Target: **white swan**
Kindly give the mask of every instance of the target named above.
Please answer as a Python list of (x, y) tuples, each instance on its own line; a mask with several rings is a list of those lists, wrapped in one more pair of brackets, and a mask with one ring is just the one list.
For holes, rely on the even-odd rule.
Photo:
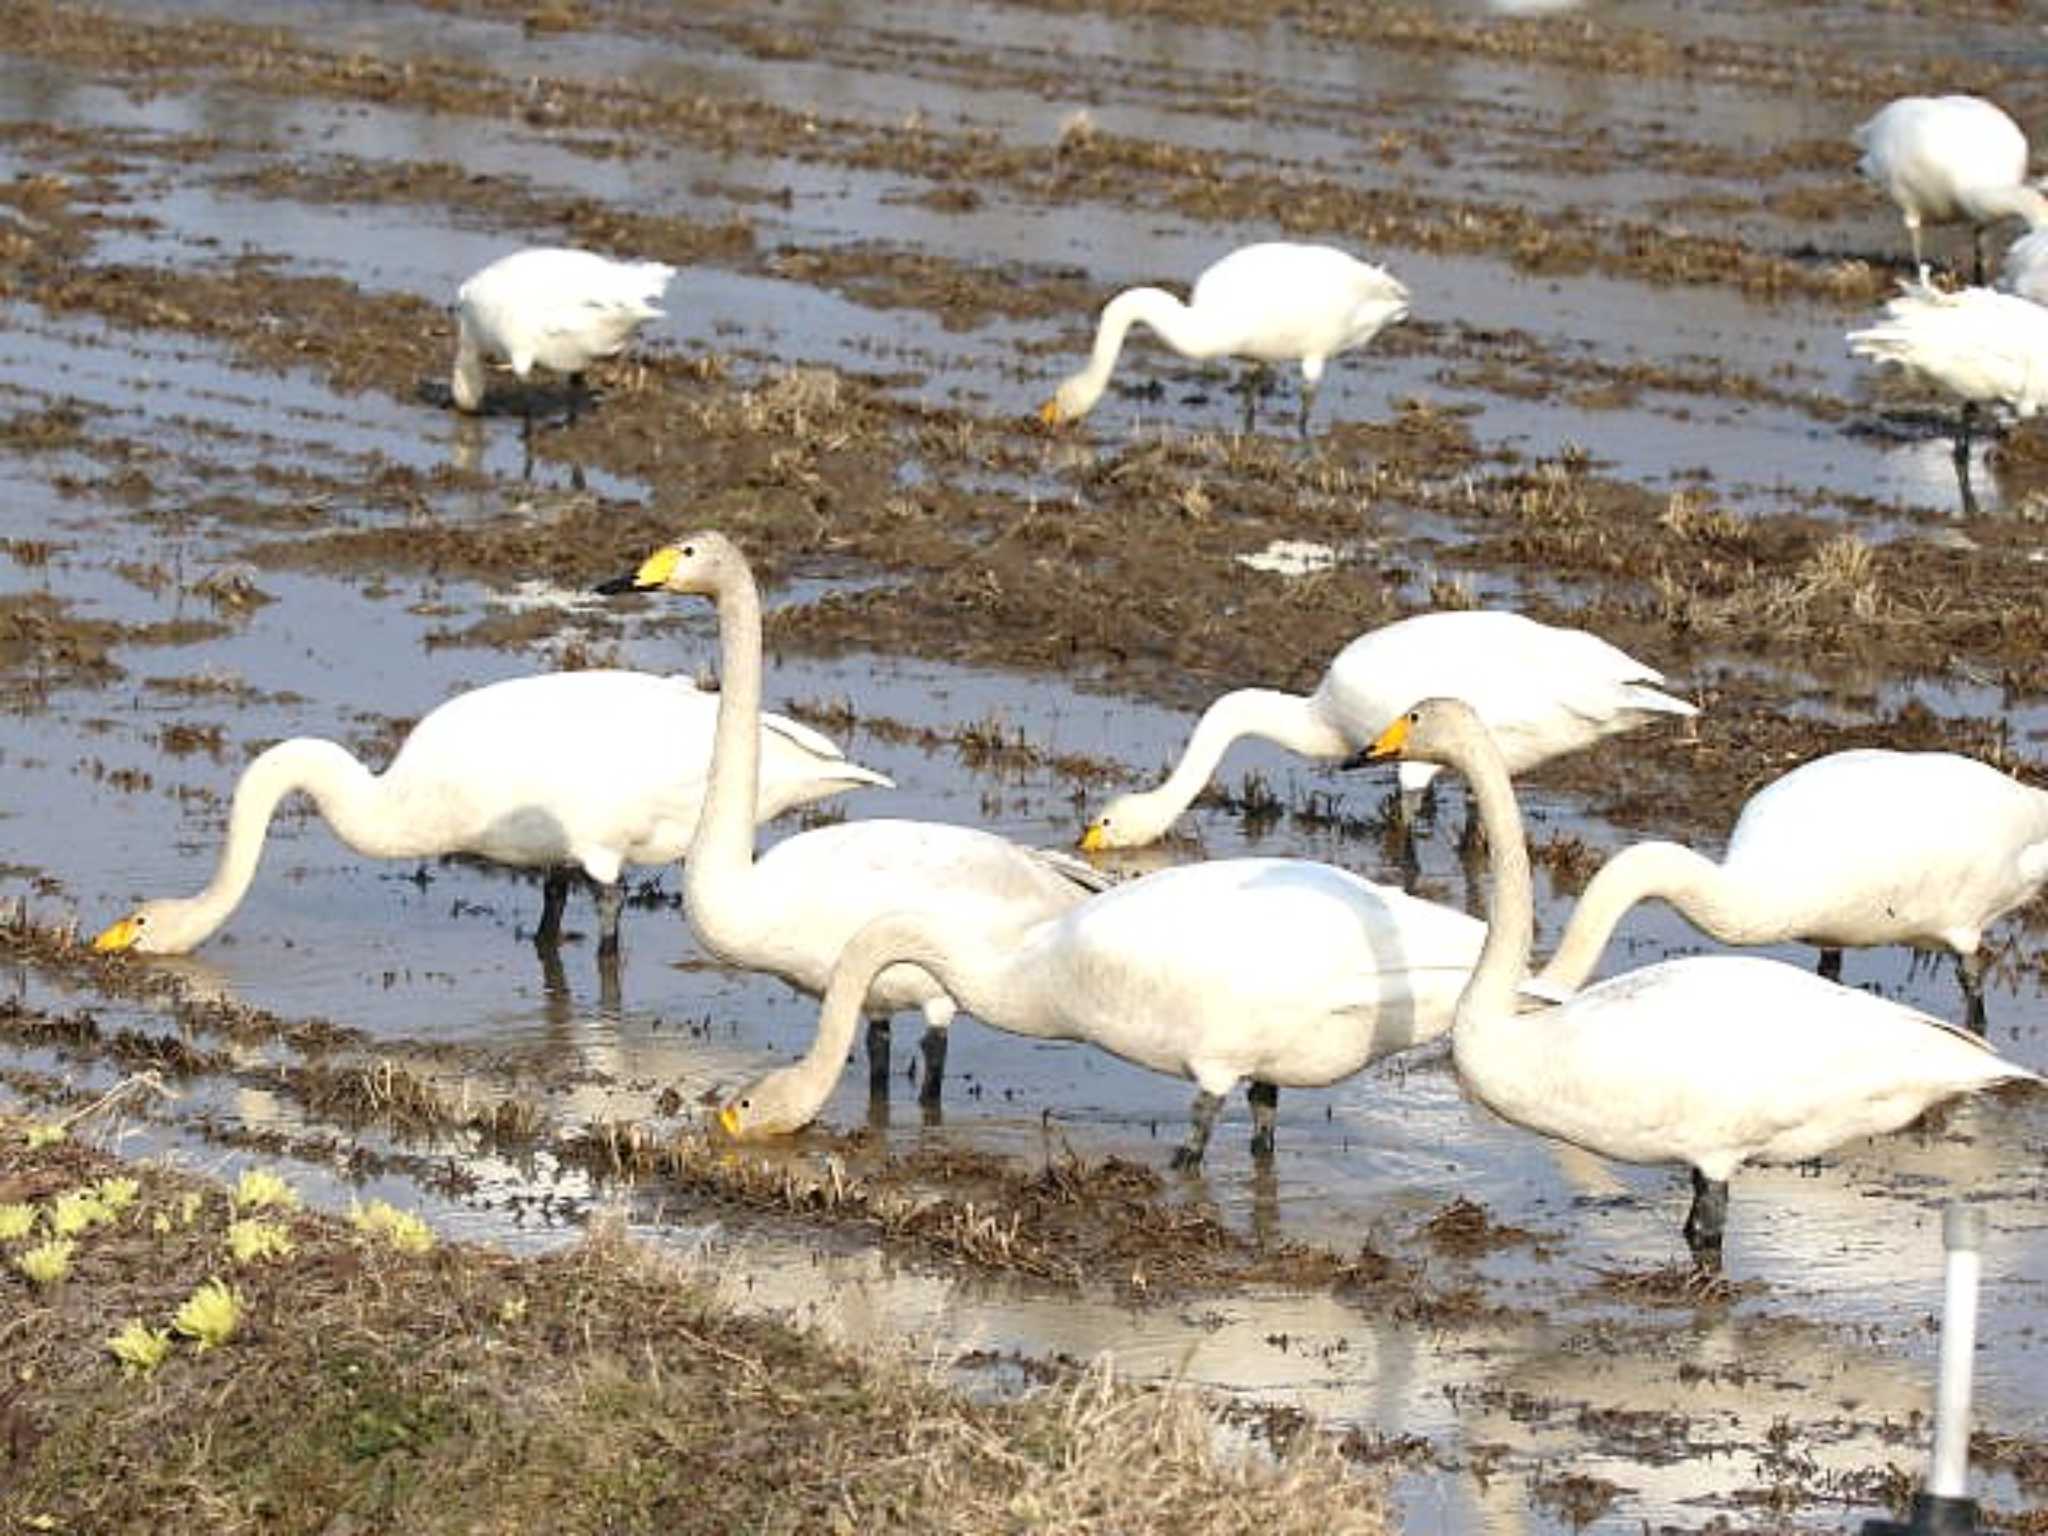
[(1853, 142), (1863, 151), (1858, 170), (1899, 207), (1911, 241), (1915, 266), (1925, 275), (1921, 230), (1924, 224), (1968, 223), (1972, 228), (1976, 283), (1984, 282), (1982, 228), (2006, 218), (2022, 218), (2032, 230), (2048, 224), (2048, 199), (2027, 182), (2028, 146), (2024, 133), (2004, 111), (1982, 98), (1956, 95), (1940, 97), (1907, 97), (1893, 101), (1853, 131)]
[[(433, 709), (412, 729), (388, 768), (376, 775), (341, 745), (321, 738), (295, 738), (272, 747), (251, 762), (236, 784), (223, 851), (209, 885), (195, 898), (149, 900), (96, 937), (96, 950), (181, 954), (206, 941), (231, 915), (253, 880), (272, 812), (285, 795), (303, 789), (342, 842), (368, 858), (417, 858), (464, 852), (510, 866), (549, 869), (539, 942), (556, 940), (571, 865), (599, 884), (603, 949), (616, 948), (622, 864), (666, 864), (687, 850), (704, 796), (718, 702), (685, 679), (600, 669), (515, 678), (460, 694)], [(771, 715), (758, 733), (767, 764), (756, 812), (764, 819), (859, 785), (891, 786), (885, 776), (847, 761), (830, 739), (794, 722)]]
[(675, 269), (660, 262), (620, 262), (590, 252), (560, 248), (533, 248), (512, 253), (487, 265), (459, 286), (457, 298), (458, 339), (451, 386), (454, 402), (464, 413), (480, 410), (485, 392), (485, 360), (501, 359), (522, 382), (535, 365), (569, 375), (576, 395), (581, 395), (581, 374), (592, 363), (618, 354), (641, 325), (664, 314), (658, 303)]
[(1510, 1122), (1625, 1162), (1686, 1162), (1693, 1169), (1694, 1197), (1684, 1231), (1698, 1261), (1719, 1265), (1729, 1177), (1745, 1161), (1795, 1162), (1815, 1157), (1852, 1138), (1898, 1129), (1943, 1099), (2004, 1081), (2041, 1079), (2001, 1057), (1975, 1036), (1914, 1010), (1770, 959), (1728, 956), (1674, 959), (1624, 974), (1535, 1012), (1517, 1014), (1515, 993), (1527, 967), (1533, 928), (1531, 877), (1522, 824), (1504, 760), (1474, 712), (1456, 700), (1425, 701), (1393, 722), (1369, 750), (1375, 758), (1397, 754), (1456, 767), (1470, 782), (1484, 823), (1492, 883), (1491, 919), (1482, 955), (1456, 1011), (1451, 1050), (1461, 1078), (1480, 1100)]
[[(1329, 357), (1367, 345), (1382, 328), (1408, 315), (1409, 290), (1384, 270), (1330, 246), (1271, 242), (1245, 246), (1216, 261), (1197, 277), (1188, 303), (1158, 287), (1137, 287), (1121, 292), (1102, 309), (1089, 365), (1063, 381), (1039, 413), (1048, 425), (1077, 419), (1092, 409), (1104, 392), (1131, 325), (1143, 322), (1180, 355), (1196, 359), (1238, 357), (1263, 365), (1298, 361), (1303, 379), (1298, 425), (1306, 438), (1314, 394)], [(1246, 384), (1245, 431), (1251, 431), (1256, 394), (1256, 378)]]
[[(803, 832), (774, 845), (757, 862), (753, 855), (754, 819), (746, 814), (760, 770), (761, 618), (757, 586), (742, 554), (723, 534), (701, 531), (654, 552), (632, 576), (603, 584), (601, 593), (655, 589), (710, 597), (717, 606), (721, 653), (717, 724), (704, 807), (684, 865), (685, 910), (692, 929), (708, 952), (729, 963), (773, 974), (812, 994), (823, 993), (846, 941), (876, 914), (904, 909), (944, 911), (972, 927), (1013, 925), (1062, 911), (1105, 883), (1071, 855), (1043, 855), (980, 829), (904, 820), (850, 822)], [(938, 1098), (955, 1002), (928, 973), (898, 965), (876, 978), (863, 999), (871, 1021), (869, 1041), (871, 1088), (886, 1092), (888, 1019), (899, 1010), (917, 1008), (925, 1015), (923, 1100)]]
[(1463, 913), (1315, 862), (1252, 857), (1178, 866), (1120, 885), (1041, 922), (994, 927), (943, 909), (882, 915), (852, 937), (831, 976), (815, 1042), (805, 1057), (741, 1090), (719, 1113), (724, 1129), (740, 1138), (786, 1133), (808, 1123), (827, 1098), (850, 1049), (859, 1000), (877, 972), (912, 962), (939, 979), (968, 1012), (991, 1026), (1027, 1036), (1088, 1042), (1144, 1067), (1192, 1079), (1198, 1086), (1188, 1138), (1173, 1156), (1174, 1167), (1198, 1167), (1223, 1099), (1239, 1081), (1249, 1080), (1256, 1156), (1272, 1151), (1278, 1087), (1331, 1085), (1384, 1056), (1442, 1035), (1482, 943), (1484, 926)]
[[(1509, 611), (1454, 611), (1422, 614), (1375, 629), (1353, 640), (1333, 659), (1312, 696), (1252, 688), (1223, 695), (1205, 709), (1170, 777), (1152, 790), (1114, 798), (1085, 828), (1081, 846), (1085, 851), (1140, 846), (1159, 840), (1207, 783), (1228, 747), (1241, 736), (1257, 736), (1314, 759), (1339, 762), (1366, 748), (1393, 718), (1420, 699), (1440, 695), (1462, 697), (1480, 711), (1517, 773), (1662, 715), (1692, 717), (1698, 708), (1659, 690), (1664, 675), (1590, 633), (1545, 625)], [(1399, 771), (1402, 791), (1410, 806), (1439, 770), (1433, 764), (1403, 762)]]
[(1645, 842), (1622, 850), (1605, 863), (1578, 901), (1542, 979), (1569, 990), (1585, 982), (1622, 915), (1640, 900), (1661, 898), (1713, 938), (1733, 945), (1801, 940), (1823, 947), (1822, 974), (1838, 979), (1842, 948), (1904, 943), (1956, 952), (1973, 1030), (1984, 1031), (1981, 935), (1988, 923), (2034, 898), (2048, 881), (2048, 795), (1973, 759), (1949, 753), (1864, 749), (1835, 753), (1807, 763), (1760, 790), (1743, 806), (1720, 864), (1672, 842)]
[(1953, 451), (1967, 511), (1975, 506), (1968, 479), (1969, 442), (1979, 407), (2003, 403), (2021, 420), (2029, 419), (2048, 404), (2048, 309), (2013, 294), (1980, 287), (1944, 292), (1924, 283), (1910, 283), (1887, 304), (1883, 321), (1845, 336), (1852, 353), (1881, 363), (1895, 363), (1962, 402)]
[(2015, 240), (2005, 254), (1996, 286), (2000, 290), (2040, 305), (2048, 305), (2048, 228), (2031, 231)]

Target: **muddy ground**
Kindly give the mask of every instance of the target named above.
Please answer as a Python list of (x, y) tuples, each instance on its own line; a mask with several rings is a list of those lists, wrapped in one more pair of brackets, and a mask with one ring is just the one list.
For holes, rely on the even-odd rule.
[[(1817, 753), (1866, 743), (1964, 750), (2041, 781), (2048, 441), (2021, 427), (1971, 461), (1977, 515), (1962, 514), (1941, 401), (1847, 361), (1838, 344), (1901, 276), (1904, 232), (1855, 177), (1845, 127), (1906, 88), (1993, 93), (2025, 123), (2048, 123), (2039, 27), (2011, 4), (1599, 6), (1528, 18), (1463, 7), (1092, 3), (879, 8), (475, 3), (379, 11), (1, 4), (0, 295), (19, 345), (0, 383), (0, 450), (13, 492), (48, 515), (8, 521), (0, 664), (15, 759), (138, 696), (178, 712), (136, 756), (78, 757), (70, 776), (180, 807), (196, 840), (218, 825), (232, 768), (294, 723), (292, 689), (250, 685), (214, 665), (283, 593), (404, 594), (428, 649), (570, 666), (612, 659), (628, 635), (696, 632), (656, 606), (422, 604), (410, 594), (584, 589), (694, 526), (733, 533), (773, 592), (770, 650), (791, 658), (893, 656), (1055, 682), (1181, 712), (1246, 683), (1306, 690), (1345, 639), (1410, 611), (1487, 603), (1594, 629), (1664, 669), (1701, 719), (1542, 769), (1537, 790), (1607, 829), (1713, 843), (1757, 785)], [(1453, 1336), (1542, 1311), (1469, 1261), (1553, 1240), (1445, 1189), (1394, 1243), (1271, 1242), (1128, 1160), (900, 1148), (867, 1130), (814, 1131), (795, 1156), (733, 1157), (701, 1140), (685, 1101), (625, 1124), (564, 1113), (576, 1068), (557, 1055), (220, 1002), (169, 973), (80, 955), (65, 931), (133, 892), (44, 854), (8, 855), (8, 964), (39, 980), (0, 1015), (12, 1093), (45, 1106), (81, 1102), (119, 1072), (230, 1084), (265, 1050), (265, 1087), (297, 1106), (294, 1134), (134, 1108), (182, 1137), (460, 1190), (448, 1144), (510, 1157), (546, 1145), (569, 1166), (727, 1222), (1156, 1307), (1256, 1286), (1310, 1289)], [(1255, 435), (1239, 434), (1232, 375), (1136, 342), (1091, 418), (1049, 430), (1031, 409), (1085, 354), (1093, 310), (1128, 281), (1181, 282), (1220, 249), (1279, 234), (1337, 242), (1386, 263), (1416, 290), (1415, 316), (1333, 370), (1308, 444), (1291, 436), (1294, 380), (1276, 380)], [(450, 284), (412, 283), (411, 227), (427, 250), (562, 242), (675, 263), (674, 325), (596, 376), (602, 401), (571, 423), (557, 384), (497, 385), (482, 422), (449, 421)], [(896, 732), (973, 770), (1030, 767), (1072, 813), (1158, 762), (1039, 740), (1003, 721), (897, 719), (848, 690), (779, 702), (832, 731)], [(1916, 1442), (1843, 1473), (1815, 1455), (1838, 1426), (1815, 1420), (1740, 1447), (1761, 1467), (1746, 1491), (1679, 1522), (1776, 1529), (1902, 1498)], [(1209, 815), (1281, 840), (1332, 837), (1370, 871), (1385, 830), (1372, 794), (1279, 799), (1232, 778)], [(1622, 1263), (1591, 1277), (1631, 1319), (1681, 1331), (1744, 1300), (1749, 1283)], [(2001, 935), (2002, 1044), (2039, 1067), (2038, 913)], [(1537, 1459), (1516, 1472), (1550, 1524), (1629, 1516), (1627, 1487)], [(2048, 1424), (2026, 1421), (1986, 1436), (2008, 1525), (2028, 1527)], [(1697, 1423), (1580, 1416), (1604, 1463), (1684, 1455)], [(1485, 1482), (1487, 1450), (1353, 1434), (1353, 1455)], [(1245, 563), (1283, 539), (1328, 546), (1332, 566), (1288, 579)], [(348, 740), (375, 759), (411, 714), (357, 698)], [(1561, 833), (1538, 852), (1567, 891), (1606, 850)], [(458, 1072), (491, 1085), (478, 1102), (436, 1084)], [(178, 600), (139, 613), (107, 592)], [(519, 413), (545, 422), (522, 453)]]

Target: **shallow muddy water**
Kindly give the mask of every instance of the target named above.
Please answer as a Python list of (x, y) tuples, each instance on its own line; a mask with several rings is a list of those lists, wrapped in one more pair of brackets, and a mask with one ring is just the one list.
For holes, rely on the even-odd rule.
[[(1346, 633), (1450, 597), (1588, 614), (1708, 706), (1697, 731), (1653, 730), (1538, 774), (1522, 791), (1538, 859), (1540, 949), (1599, 855), (1642, 835), (1718, 848), (1742, 795), (1797, 759), (1899, 730), (2040, 776), (2040, 454), (1980, 447), (1977, 519), (1963, 519), (1940, 403), (1873, 377), (1840, 340), (1873, 312), (1905, 247), (1893, 213), (1854, 185), (1846, 136), (1905, 70), (1937, 56), (2021, 112), (2039, 106), (2040, 33), (1986, 6), (1944, 22), (1871, 5), (1585, 6), (1537, 19), (1459, 3), (1339, 17), (1183, 4), (588, 7), (564, 35), (484, 0), (447, 6), (133, 7), (0, 34), (0, 772), (0, 893), (38, 926), (95, 931), (135, 900), (205, 883), (237, 770), (275, 739), (327, 735), (381, 765), (409, 723), (460, 689), (559, 665), (716, 673), (709, 608), (587, 595), (669, 532), (725, 520), (772, 577), (768, 703), (814, 722), (899, 786), (833, 801), (823, 815), (932, 817), (1065, 846), (1092, 805), (1170, 764), (1203, 698), (1251, 682), (1303, 687)], [(706, 960), (681, 918), (676, 870), (636, 872), (620, 965), (600, 965), (584, 892), (559, 956), (536, 956), (537, 880), (462, 862), (366, 861), (288, 804), (245, 905), (198, 955), (152, 968), (252, 1029), (195, 1025), (174, 1002), (29, 946), (0, 971), (0, 1001), (41, 1020), (91, 1014), (101, 1038), (0, 1033), (0, 1095), (103, 1091), (126, 1072), (113, 1032), (215, 1051), (126, 1141), (219, 1168), (280, 1158), (336, 1203), (363, 1189), (421, 1206), (447, 1232), (518, 1246), (560, 1241), (599, 1201), (626, 1201), (638, 1231), (712, 1266), (735, 1295), (865, 1341), (913, 1340), (982, 1392), (1109, 1351), (1126, 1373), (1195, 1379), (1257, 1412), (1304, 1409), (1389, 1466), (1410, 1532), (1832, 1527), (1860, 1519), (1920, 1474), (1946, 1197), (1990, 1211), (1978, 1411), (2009, 1467), (2047, 1436), (2048, 1102), (2006, 1095), (1802, 1169), (1748, 1170), (1734, 1186), (1726, 1294), (1668, 1295), (1686, 1189), (1676, 1171), (1617, 1167), (1530, 1138), (1465, 1100), (1441, 1050), (1281, 1099), (1277, 1157), (1255, 1166), (1242, 1099), (1228, 1107), (1201, 1177), (1167, 1176), (1153, 1200), (1211, 1215), (1257, 1254), (1385, 1255), (1428, 1304), (1339, 1284), (1176, 1285), (1173, 1254), (1061, 1286), (665, 1180), (600, 1178), (573, 1150), (592, 1126), (689, 1127), (706, 1098), (807, 1047), (816, 1003)], [(758, 1157), (795, 1175), (905, 1176), (922, 1195), (983, 1194), (972, 1167), (1166, 1166), (1192, 1091), (1084, 1048), (1008, 1037), (961, 1019), (939, 1112), (915, 1103), (916, 1024), (896, 1025), (890, 1098), (873, 1101), (857, 1054), (813, 1132)], [(1229, 372), (1134, 340), (1105, 401), (1079, 430), (1048, 437), (1029, 413), (1086, 352), (1091, 307), (1129, 283), (1181, 283), (1234, 244), (1289, 234), (1350, 244), (1412, 285), (1413, 320), (1331, 368), (1301, 447), (1286, 377), (1243, 442)], [(566, 240), (677, 260), (668, 310), (586, 420), (522, 447), (516, 402), (469, 422), (444, 410), (453, 286), (503, 249)], [(1478, 911), (1480, 876), (1457, 851), (1463, 797), (1442, 794), (1405, 872), (1383, 829), (1387, 774), (1339, 774), (1241, 743), (1176, 842), (1127, 866), (1250, 853), (1322, 858)], [(349, 1032), (338, 1058), (417, 1075), (463, 1106), (527, 1105), (523, 1137), (349, 1122), (300, 1088), (312, 1020)], [(1797, 578), (1846, 533), (1877, 570), (1840, 617), (1797, 592), (1713, 625), (1682, 588), (1709, 564), (1735, 584)], [(1989, 995), (1994, 1044), (2048, 1069), (2039, 913), (2001, 922)], [(1960, 1011), (1952, 961), (1852, 952), (1846, 977), (1949, 1017)], [(1608, 950), (1608, 971), (1706, 946), (1664, 908), (1634, 912)], [(262, 71), (203, 29), (239, 19), (276, 31)], [(2017, 1513), (2040, 1491), (1992, 1468), (1984, 1496)], [(1483, 1212), (1476, 1245), (1443, 1237), (1462, 1200)], [(1284, 550), (1333, 553), (1295, 577), (1259, 565)], [(1735, 520), (1690, 535), (1678, 492)], [(1585, 507), (1537, 494), (1579, 475)]]

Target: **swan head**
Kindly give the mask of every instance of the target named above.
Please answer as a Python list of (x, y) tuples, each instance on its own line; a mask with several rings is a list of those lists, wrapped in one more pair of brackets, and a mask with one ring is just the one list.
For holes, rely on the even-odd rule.
[(787, 1071), (765, 1075), (744, 1088), (721, 1106), (716, 1115), (718, 1126), (735, 1141), (755, 1140), (794, 1133), (815, 1119), (815, 1105)]
[(1395, 718), (1364, 752), (1367, 761), (1397, 760), (1455, 766), (1462, 747), (1476, 734), (1485, 738), (1486, 728), (1470, 705), (1454, 698), (1433, 698), (1417, 705)]
[(732, 541), (717, 532), (705, 531), (686, 536), (649, 554), (632, 575), (600, 583), (595, 591), (612, 596), (623, 592), (661, 590), (686, 595), (717, 596), (729, 571), (746, 569), (744, 558)]
[(125, 953), (174, 955), (186, 953), (204, 941), (218, 927), (218, 922), (198, 912), (192, 901), (166, 899), (146, 902), (99, 933), (92, 942), (92, 948), (98, 953)]
[(1077, 420), (1088, 413), (1095, 405), (1103, 392), (1103, 386), (1094, 382), (1085, 372), (1071, 376), (1059, 385), (1052, 396), (1042, 405), (1038, 413), (1040, 421), (1048, 426), (1057, 426)]
[(1156, 795), (1149, 793), (1133, 793), (1116, 797), (1091, 819), (1083, 831), (1079, 843), (1080, 850), (1087, 853), (1147, 846), (1165, 837), (1179, 811), (1164, 805)]

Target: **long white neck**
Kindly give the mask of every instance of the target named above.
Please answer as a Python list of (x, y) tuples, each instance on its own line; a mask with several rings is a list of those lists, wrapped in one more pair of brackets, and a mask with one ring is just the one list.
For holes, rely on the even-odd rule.
[(1767, 908), (1770, 891), (1734, 878), (1719, 864), (1679, 844), (1659, 841), (1636, 844), (1614, 855), (1601, 868), (1575, 906), (1564, 933), (1540, 979), (1574, 991), (1592, 974), (1610, 937), (1623, 916), (1640, 901), (1665, 899), (1694, 925), (1722, 943), (1751, 944), (1790, 936)]
[(686, 913), (705, 945), (721, 953), (753, 931), (744, 914), (753, 856), (760, 766), (760, 724), (762, 681), (761, 613), (757, 586), (743, 562), (736, 559), (720, 564), (715, 594), (720, 646), (720, 691), (706, 791), (684, 867)]
[(389, 799), (381, 782), (356, 758), (336, 743), (319, 738), (296, 738), (277, 744), (259, 755), (242, 774), (234, 793), (223, 849), (210, 882), (185, 904), (188, 921), (204, 928), (187, 942), (194, 945), (219, 927), (240, 903), (252, 882), (266, 839), (267, 828), (278, 803), (296, 789), (307, 792), (336, 836), (355, 851), (371, 857), (400, 857), (419, 851), (402, 829), (390, 826)]
[(1350, 754), (1353, 746), (1323, 716), (1310, 697), (1263, 689), (1243, 689), (1222, 695), (1210, 704), (1199, 719), (1176, 766), (1166, 780), (1152, 791), (1130, 797), (1157, 812), (1162, 829), (1189, 806), (1210, 780), (1229, 747), (1242, 736), (1266, 739), (1294, 752), (1320, 760), (1339, 760)]
[(1017, 950), (999, 945), (977, 927), (934, 912), (896, 912), (877, 917), (860, 929), (840, 952), (822, 1002), (817, 1034), (809, 1051), (797, 1061), (763, 1079), (754, 1092), (773, 1098), (791, 1128), (810, 1122), (829, 1097), (852, 1048), (865, 1000), (875, 979), (893, 964), (914, 964), (931, 974), (964, 1009), (1001, 1027), (1011, 1010), (996, 999), (1018, 979), (1011, 958)]
[(1504, 758), (1474, 716), (1456, 741), (1455, 767), (1467, 778), (1487, 842), (1491, 888), (1487, 931), (1478, 962), (1457, 1007), (1456, 1028), (1461, 1033), (1478, 1034), (1489, 1024), (1513, 1015), (1516, 992), (1526, 972), (1533, 938), (1533, 902), (1531, 872), (1523, 825)]
[(2031, 185), (2021, 185), (1970, 189), (1966, 196), (1977, 222), (1988, 223), (2007, 216), (2023, 219), (2030, 230), (2048, 227), (2048, 198)]
[(485, 387), (485, 370), (480, 348), (467, 317), (463, 316), (458, 319), (458, 344), (451, 380), (451, 393), (457, 407), (465, 412), (478, 409), (483, 399)]
[(1125, 290), (1110, 301), (1101, 313), (1089, 365), (1064, 383), (1061, 392), (1073, 415), (1084, 414), (1104, 392), (1130, 328), (1139, 322), (1148, 326), (1176, 351), (1190, 358), (1207, 358), (1227, 349), (1229, 338), (1221, 334), (1213, 317), (1207, 317), (1167, 291), (1153, 286)]

